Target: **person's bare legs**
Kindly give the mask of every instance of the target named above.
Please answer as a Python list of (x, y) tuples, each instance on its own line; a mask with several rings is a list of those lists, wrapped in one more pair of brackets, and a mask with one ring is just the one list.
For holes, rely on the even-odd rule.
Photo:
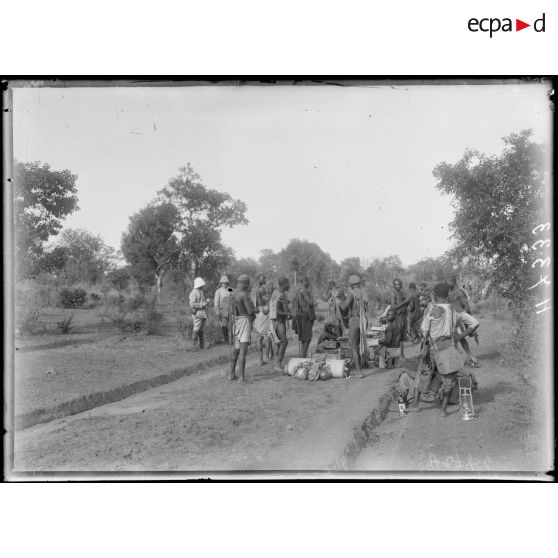
[(359, 350), (360, 336), (360, 324), (355, 320), (351, 320), (351, 322), (349, 325), (349, 342), (353, 358), (355, 369), (355, 376), (359, 377), (363, 377), (361, 366)]
[(264, 341), (264, 348), (266, 349), (268, 361), (273, 363), (274, 357), (274, 348), (272, 340), (269, 336), (267, 336)]
[(419, 412), (421, 410), (419, 406), (421, 396), (421, 392), (417, 389), (419, 388), (414, 388), (414, 392), (413, 403), (407, 409), (407, 411), (415, 412)]
[(235, 374), (235, 369), (240, 350), (241, 349), (234, 349), (231, 353), (231, 363), (228, 376), (227, 375), (227, 380), (232, 381), (236, 379)]
[(267, 364), (265, 360), (264, 359), (264, 341), (263, 336), (259, 335), (258, 336), (257, 342), (257, 346), (259, 353), (259, 362), (260, 366)]
[(245, 371), (246, 359), (249, 343), (247, 342), (240, 343), (240, 348), (238, 357), (239, 371), (239, 381), (245, 381)]
[(403, 317), (399, 317), (398, 320), (398, 325), (400, 329), (401, 333), (401, 339), (399, 347), (399, 357), (400, 361), (405, 361), (404, 348), (404, 342), (406, 326), (406, 321)]
[(274, 370), (279, 372), (283, 372), (282, 367), (282, 363), (288, 342), (286, 334), (286, 324), (279, 322), (276, 325), (276, 333), (278, 338), (282, 340), (278, 343), (277, 350), (277, 356), (275, 362)]
[(448, 415), (447, 411), (447, 407), (450, 395), (451, 395), (452, 388), (450, 386), (449, 390), (445, 387), (444, 386), (443, 393), (442, 404), (442, 408), (440, 412), (440, 416), (447, 417)]
[(308, 340), (301, 343), (301, 356), (302, 358), (306, 358), (307, 356), (311, 340)]
[(402, 361), (406, 361), (406, 359), (404, 353), (404, 344), (403, 340), (401, 340), (399, 349), (399, 360)]

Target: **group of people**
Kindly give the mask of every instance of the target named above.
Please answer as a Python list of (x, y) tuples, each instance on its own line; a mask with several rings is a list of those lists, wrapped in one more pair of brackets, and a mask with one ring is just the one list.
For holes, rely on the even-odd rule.
[[(288, 323), (292, 318), (294, 331), (298, 334), (301, 355), (306, 356), (310, 345), (315, 317), (314, 301), (311, 294), (309, 280), (305, 279), (297, 290), (295, 298), (291, 303), (287, 295), (291, 287), (287, 277), (279, 277), (276, 288), (266, 281), (264, 273), (257, 273), (255, 287), (250, 291), (250, 278), (244, 274), (238, 276), (236, 289), (232, 289), (227, 275), (221, 277), (219, 287), (214, 296), (214, 305), (215, 313), (220, 322), (224, 340), (233, 348), (228, 379), (244, 381), (246, 357), (253, 330), (256, 334), (261, 366), (267, 364), (265, 358), (274, 359), (274, 370), (283, 371), (282, 364), (288, 342)], [(211, 301), (204, 294), (205, 281), (199, 277), (194, 280), (194, 286), (189, 298), (193, 319), (193, 329), (192, 340), (195, 347), (204, 348), (203, 332), (207, 316), (206, 309)]]
[[(236, 289), (232, 288), (228, 276), (222, 276), (213, 300), (215, 314), (220, 321), (224, 341), (233, 347), (228, 379), (244, 381), (246, 357), (252, 334), (256, 332), (260, 366), (274, 360), (274, 370), (282, 372), (283, 361), (288, 341), (289, 322), (298, 337), (300, 357), (307, 357), (312, 339), (316, 304), (311, 291), (309, 277), (303, 278), (291, 301), (288, 296), (291, 287), (288, 277), (279, 277), (276, 288), (262, 273), (257, 273), (254, 286), (250, 290), (250, 278), (244, 274), (238, 276)], [(479, 323), (471, 316), (468, 294), (458, 286), (456, 276), (451, 275), (447, 282), (438, 284), (431, 291), (425, 283), (420, 283), (418, 290), (415, 283), (409, 283), (407, 293), (400, 279), (394, 279), (389, 304), (379, 320), (387, 325), (377, 348), (388, 361), (404, 360), (404, 341), (421, 342), (422, 361), (431, 363), (430, 370), (438, 369), (437, 382), (444, 374), (437, 365), (448, 346), (447, 340), (451, 339), (453, 345), (459, 343), (468, 359), (478, 362), (472, 357), (467, 337), (476, 337)], [(368, 322), (368, 297), (357, 274), (349, 278), (349, 289), (338, 288), (334, 281), (329, 281), (324, 299), (328, 306), (328, 317), (316, 343), (318, 349), (328, 342), (337, 342), (344, 338), (348, 340), (355, 375), (363, 377), (362, 370), (369, 358), (367, 338)], [(193, 320), (193, 346), (204, 347), (204, 328), (207, 317), (206, 308), (212, 301), (203, 294), (205, 283), (199, 276), (189, 297)], [(409, 375), (399, 380), (403, 395), (407, 398), (412, 386), (418, 390), (418, 377)], [(452, 374), (444, 380), (444, 389), (453, 390)], [(414, 407), (418, 409), (421, 393), (415, 392)]]
[[(439, 397), (441, 401), (441, 416), (447, 416), (447, 405), (458, 401), (458, 375), (463, 373), (466, 358), (473, 358), (466, 337), (476, 337), (479, 323), (470, 313), (469, 302), (463, 297), (464, 293), (457, 285), (453, 276), (447, 283), (438, 283), (432, 290), (431, 300), (426, 306), (421, 324), (422, 341), (418, 371), (406, 370), (399, 376), (399, 390), (406, 405), (411, 392), (414, 400), (408, 411), (419, 411), (421, 398), (431, 401)], [(472, 372), (467, 372), (471, 385), (476, 388), (476, 380)]]

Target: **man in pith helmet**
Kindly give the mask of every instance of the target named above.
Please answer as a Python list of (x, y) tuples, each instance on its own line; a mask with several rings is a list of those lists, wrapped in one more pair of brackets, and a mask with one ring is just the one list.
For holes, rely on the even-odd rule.
[(194, 281), (194, 287), (190, 293), (189, 298), (189, 304), (191, 309), (193, 320), (192, 342), (194, 347), (196, 347), (196, 342), (199, 343), (198, 347), (203, 350), (204, 346), (204, 330), (207, 317), (206, 309), (209, 299), (206, 299), (203, 288), (206, 284), (202, 277), (196, 277)]
[(220, 284), (214, 296), (214, 305), (215, 313), (220, 322), (222, 332), (225, 344), (229, 342), (230, 313), (229, 310), (229, 299), (233, 290), (230, 286), (229, 278), (224, 274), (220, 279)]

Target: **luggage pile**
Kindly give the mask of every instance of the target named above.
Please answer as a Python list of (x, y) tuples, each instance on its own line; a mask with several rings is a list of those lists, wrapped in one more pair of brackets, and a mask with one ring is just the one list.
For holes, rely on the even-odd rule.
[(327, 380), (331, 378), (347, 378), (349, 375), (349, 360), (336, 358), (336, 355), (319, 354), (315, 353), (309, 358), (290, 358), (284, 368), (285, 375), (301, 380), (308, 380), (312, 381), (323, 380)]

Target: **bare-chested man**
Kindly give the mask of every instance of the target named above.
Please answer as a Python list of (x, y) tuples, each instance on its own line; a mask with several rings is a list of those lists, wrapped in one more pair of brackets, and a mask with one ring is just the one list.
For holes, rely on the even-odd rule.
[(296, 297), (296, 302), (298, 309), (298, 333), (300, 352), (300, 358), (306, 358), (312, 338), (315, 315), (314, 301), (310, 289), (310, 281), (308, 277), (304, 277), (302, 281), (302, 286), (297, 290)]
[(272, 326), (277, 339), (277, 354), (275, 362), (274, 370), (278, 372), (283, 372), (282, 363), (288, 342), (287, 333), (287, 322), (290, 317), (289, 305), (289, 301), (287, 297), (287, 293), (291, 287), (288, 278), (283, 277), (278, 278), (278, 290), (274, 292), (270, 308), (270, 317), (272, 322)]
[(364, 377), (361, 370), (365, 360), (367, 348), (366, 343), (366, 314), (368, 303), (367, 295), (360, 285), (360, 276), (354, 275), (349, 278), (350, 288), (349, 293), (344, 301), (339, 301), (339, 308), (344, 311), (347, 309), (350, 317), (349, 324), (349, 342), (352, 352), (356, 375), (359, 377)]
[(236, 379), (235, 372), (237, 361), (239, 366), (239, 381), (245, 381), (245, 371), (246, 357), (251, 338), (252, 324), (256, 315), (254, 307), (250, 299), (249, 286), (250, 280), (247, 275), (241, 274), (237, 280), (237, 289), (232, 293), (233, 317), (233, 326), (231, 365), (228, 377), (227, 379), (231, 381)]

